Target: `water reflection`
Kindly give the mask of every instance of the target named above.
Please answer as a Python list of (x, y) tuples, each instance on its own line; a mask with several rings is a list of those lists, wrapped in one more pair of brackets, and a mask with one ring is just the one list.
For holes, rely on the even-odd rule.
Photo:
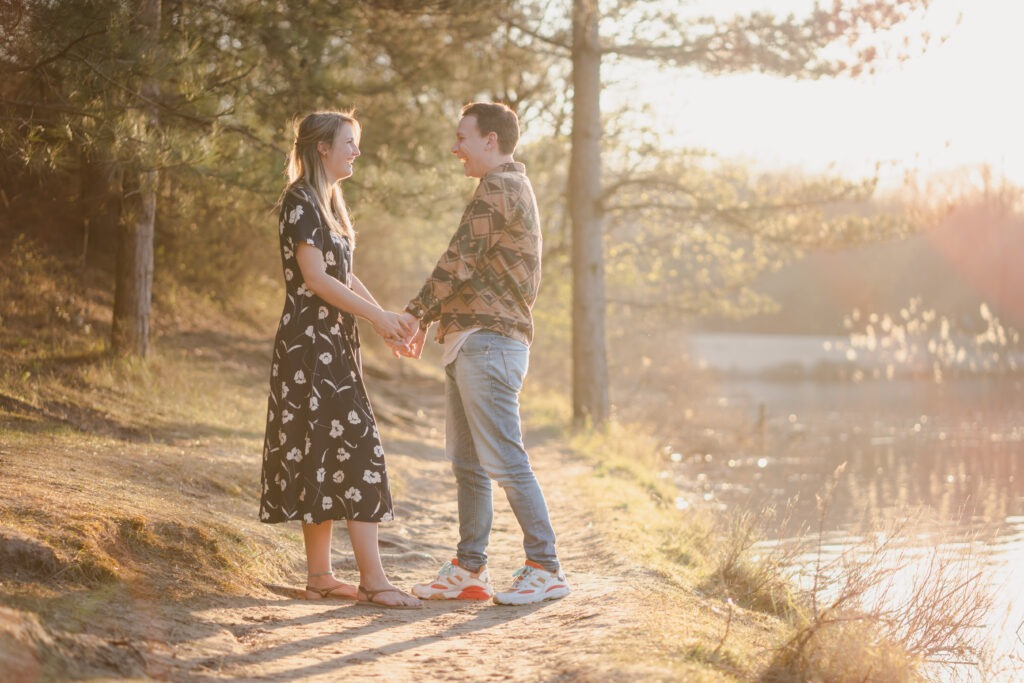
[[(722, 452), (712, 452), (706, 443), (691, 453), (681, 448), (671, 470), (681, 490), (680, 508), (700, 501), (728, 509), (759, 509), (767, 505), (781, 506), (795, 498), (788, 519), (777, 527), (778, 539), (792, 537), (818, 527), (820, 515), (815, 501), (840, 463), (848, 463), (830, 501), (823, 528), (833, 553), (850, 548), (864, 530), (900, 517), (912, 508), (922, 511), (902, 544), (901, 553), (912, 547), (949, 549), (978, 540), (997, 598), (990, 623), (992, 642), (1005, 657), (1021, 657), (1024, 647), (1016, 630), (1024, 619), (1020, 569), (1024, 564), (1024, 391), (1019, 380), (968, 379), (944, 384), (907, 380), (854, 383), (779, 382), (735, 379), (719, 384), (715, 404), (732, 408), (746, 422)], [(921, 569), (910, 561), (907, 573)]]
[(708, 494), (725, 505), (761, 505), (799, 496), (789, 527), (780, 530), (780, 536), (796, 532), (802, 524), (817, 523), (815, 498), (839, 463), (849, 463), (832, 502), (828, 529), (858, 528), (885, 518), (888, 512), (925, 505), (941, 520), (959, 520), (967, 523), (994, 522), (1024, 514), (1024, 392), (1019, 382), (969, 381), (940, 385), (907, 381), (839, 384), (748, 381), (722, 382), (718, 394), (750, 422), (747, 438), (737, 439), (738, 453), (679, 453), (677, 469), (681, 485), (703, 498)]

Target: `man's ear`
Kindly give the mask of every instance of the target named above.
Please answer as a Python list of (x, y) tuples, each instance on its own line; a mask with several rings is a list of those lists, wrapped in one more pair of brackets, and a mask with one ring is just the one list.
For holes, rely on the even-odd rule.
[(494, 131), (492, 131), (487, 134), (487, 140), (489, 148), (498, 148), (499, 144), (497, 133)]

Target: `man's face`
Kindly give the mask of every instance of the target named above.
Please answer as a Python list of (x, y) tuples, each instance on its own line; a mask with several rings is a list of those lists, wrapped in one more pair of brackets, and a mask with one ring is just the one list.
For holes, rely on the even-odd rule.
[(480, 178), (490, 170), (492, 156), (497, 143), (494, 132), (486, 136), (481, 135), (476, 117), (471, 114), (460, 119), (456, 132), (456, 138), (451, 150), (463, 163), (466, 176)]

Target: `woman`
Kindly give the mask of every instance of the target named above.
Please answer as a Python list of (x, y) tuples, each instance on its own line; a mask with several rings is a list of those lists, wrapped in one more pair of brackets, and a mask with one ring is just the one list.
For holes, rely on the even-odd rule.
[[(420, 608), (418, 599), (394, 587), (383, 572), (378, 547), (378, 523), (392, 519), (392, 504), (381, 443), (361, 373), (356, 316), (367, 320), (389, 343), (401, 345), (415, 333), (398, 314), (384, 311), (352, 271), (354, 233), (338, 181), (352, 175), (354, 161), (358, 156), (359, 124), (349, 113), (316, 112), (299, 121), (287, 166), (288, 183), (279, 202), (279, 233), (286, 288), (286, 302), (275, 340), (262, 473), (261, 520), (268, 523), (301, 520), (307, 559), (307, 599), (354, 599), (387, 607)], [(331, 536), (333, 520), (346, 520), (360, 577), (359, 587), (336, 580), (331, 569)]]

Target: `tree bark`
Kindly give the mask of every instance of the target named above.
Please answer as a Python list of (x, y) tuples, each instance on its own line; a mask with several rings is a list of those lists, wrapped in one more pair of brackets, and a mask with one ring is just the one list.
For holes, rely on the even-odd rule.
[[(153, 268), (153, 242), (155, 225), (158, 173), (153, 167), (147, 168), (141, 158), (125, 171), (123, 187), (124, 210), (120, 227), (112, 331), (112, 348), (116, 354), (146, 357), (149, 350)], [(155, 50), (159, 42), (161, 0), (140, 0), (138, 6), (137, 25), (146, 47), (140, 56), (152, 67), (152, 55), (144, 55), (145, 49)], [(147, 102), (152, 102), (159, 93), (155, 76), (150, 74), (139, 90)], [(150, 105), (145, 114), (145, 126), (148, 131), (155, 131), (159, 125), (158, 111)]]
[(116, 281), (112, 333), (112, 347), (116, 354), (146, 357), (148, 353), (152, 294), (153, 262), (153, 244), (156, 203), (156, 171), (148, 171), (132, 168), (126, 172), (124, 187), (124, 212), (119, 232)]
[(573, 289), (573, 420), (577, 427), (589, 422), (594, 425), (604, 424), (609, 416), (609, 388), (605, 336), (605, 275), (603, 241), (603, 218), (600, 206), (601, 178), (600, 46), (598, 28), (599, 17), (598, 0), (573, 0), (573, 115), (572, 146), (569, 179), (569, 198), (572, 227)]

